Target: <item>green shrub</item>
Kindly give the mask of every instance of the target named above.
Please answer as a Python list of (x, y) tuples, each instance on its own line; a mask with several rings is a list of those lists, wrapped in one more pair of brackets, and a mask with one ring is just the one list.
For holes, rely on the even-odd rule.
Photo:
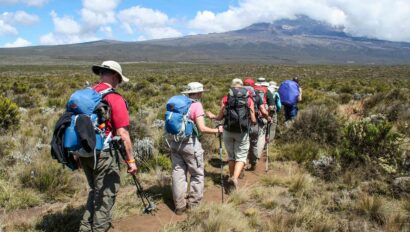
[(155, 156), (151, 159), (141, 164), (140, 169), (142, 172), (146, 172), (150, 170), (154, 170), (158, 168), (165, 171), (171, 171), (172, 165), (172, 164), (171, 160), (169, 156), (160, 154)]
[(309, 162), (318, 158), (323, 151), (321, 147), (316, 143), (310, 140), (301, 140), (301, 141), (293, 143), (288, 143), (281, 147), (280, 151), (281, 151), (277, 158), (280, 160), (286, 160), (295, 161), (299, 163)]
[(15, 130), (19, 125), (19, 109), (18, 105), (13, 102), (8, 98), (0, 95), (0, 130), (2, 131), (6, 131), (10, 129)]
[(390, 123), (382, 117), (375, 117), (371, 118), (367, 118), (357, 122), (353, 122), (347, 125), (344, 131), (344, 145), (345, 151), (341, 153), (342, 157), (348, 160), (353, 160), (366, 161), (370, 159), (376, 159), (380, 161), (383, 161), (396, 166), (398, 164), (399, 152), (399, 144), (401, 140), (401, 136), (399, 133), (392, 131), (392, 124)]
[(18, 189), (14, 187), (9, 183), (5, 181), (0, 179), (0, 208), (5, 208), (6, 210), (10, 210), (35, 206), (41, 203), (41, 199), (40, 198), (34, 191), (27, 189)]
[(288, 141), (311, 140), (320, 143), (335, 145), (340, 141), (341, 133), (341, 124), (334, 111), (330, 110), (327, 106), (323, 105), (311, 105), (300, 112), (294, 123), (292, 128), (286, 132), (284, 136)]
[(23, 186), (27, 188), (34, 188), (40, 192), (45, 194), (48, 199), (56, 200), (66, 195), (70, 195), (74, 193), (77, 185), (73, 183), (73, 173), (69, 173), (68, 170), (62, 168), (56, 161), (46, 160), (40, 160), (32, 165), (26, 168), (20, 176), (20, 180)]

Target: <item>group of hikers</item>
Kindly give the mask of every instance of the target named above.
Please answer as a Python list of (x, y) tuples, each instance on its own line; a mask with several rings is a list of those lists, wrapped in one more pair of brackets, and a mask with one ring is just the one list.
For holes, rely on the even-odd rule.
[[(292, 121), (297, 115), (297, 102), (301, 100), (302, 93), (297, 78), (283, 82), (280, 88), (274, 81), (267, 82), (265, 78), (261, 77), (255, 81), (251, 78), (233, 79), (225, 96), (221, 99), (219, 112), (215, 114), (209, 111), (205, 111), (201, 102), (202, 95), (206, 91), (200, 82), (189, 82), (181, 94), (170, 98), (166, 105), (165, 120), (165, 137), (171, 149), (172, 171), (172, 190), (175, 207), (175, 213), (179, 215), (200, 204), (204, 193), (204, 151), (199, 140), (200, 134), (216, 134), (222, 139), (228, 156), (229, 176), (226, 188), (228, 192), (238, 189), (238, 179), (242, 178), (245, 170), (254, 171), (267, 143), (273, 140), (278, 120), (278, 113), (283, 108), (285, 112), (285, 121)], [(123, 75), (121, 65), (114, 61), (105, 61), (100, 65), (92, 65), (92, 72), (100, 77), (99, 83), (89, 88), (76, 91), (69, 99), (66, 112), (58, 121), (55, 128), (51, 145), (53, 157), (73, 170), (80, 168), (84, 170), (90, 189), (85, 212), (81, 221), (79, 231), (108, 231), (111, 227), (111, 213), (120, 185), (119, 158), (115, 149), (110, 141), (114, 138), (121, 140), (124, 146), (123, 158), (128, 168), (127, 172), (134, 176), (138, 169), (134, 158), (129, 131), (130, 120), (126, 100), (114, 90), (122, 83), (130, 80)], [(206, 126), (205, 117), (220, 123), (216, 128)], [(281, 94), (281, 89), (287, 93), (294, 91), (293, 96)]]

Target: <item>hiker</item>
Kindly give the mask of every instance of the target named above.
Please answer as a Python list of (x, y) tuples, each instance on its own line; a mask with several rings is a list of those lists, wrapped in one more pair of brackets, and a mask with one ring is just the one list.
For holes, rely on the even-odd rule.
[(277, 90), (279, 89), (279, 87), (275, 81), (271, 81), (270, 80), (268, 89), (271, 94), (272, 94), (274, 104), (270, 105), (269, 108), (269, 114), (272, 118), (272, 123), (270, 127), (270, 131), (269, 142), (272, 142), (274, 139), (278, 122), (278, 114), (280, 111), (282, 104), (281, 106), (280, 96)]
[(248, 157), (250, 166), (246, 169), (249, 171), (253, 171), (256, 169), (256, 165), (258, 161), (261, 156), (263, 151), (266, 144), (266, 136), (267, 124), (271, 123), (272, 119), (269, 115), (268, 108), (269, 110), (269, 105), (273, 101), (271, 100), (272, 96), (268, 96), (270, 92), (268, 91), (267, 86), (268, 84), (264, 78), (260, 77), (257, 81), (256, 85), (251, 82), (254, 80), (245, 80), (245, 85), (250, 85), (255, 91), (254, 103), (255, 105), (255, 114), (257, 123), (251, 127), (250, 134), (250, 146), (249, 153)]
[(288, 123), (292, 121), (296, 118), (298, 111), (297, 103), (301, 101), (302, 101), (302, 88), (300, 87), (298, 77), (295, 77), (291, 80), (287, 80), (283, 82), (280, 86), (278, 91), (280, 96), (281, 102), (284, 108), (285, 114), (285, 123), (290, 124)]
[(251, 94), (247, 89), (243, 88), (243, 84), (242, 80), (236, 78), (232, 80), (231, 87), (229, 94), (223, 97), (220, 111), (217, 116), (210, 112), (207, 112), (207, 116), (211, 119), (220, 120), (224, 119), (224, 128), (223, 139), (228, 156), (229, 164), (229, 176), (228, 183), (231, 190), (237, 189), (238, 185), (238, 179), (246, 163), (248, 153), (250, 144), (249, 141), (249, 132), (251, 125), (256, 123), (254, 104)]
[[(96, 160), (92, 157), (87, 158), (79, 157), (81, 165), (84, 170), (90, 189), (85, 211), (81, 221), (79, 231), (106, 231), (110, 229), (112, 217), (111, 211), (114, 205), (116, 196), (120, 186), (120, 176), (118, 162), (117, 158), (110, 155), (113, 153), (108, 146), (98, 155)], [(108, 94), (103, 98), (108, 104), (111, 110), (111, 117), (105, 122), (106, 126), (106, 134), (111, 134), (114, 136), (120, 136), (124, 142), (127, 155), (128, 173), (133, 174), (137, 173), (137, 167), (133, 156), (132, 145), (128, 130), (129, 124), (129, 115), (126, 103), (122, 96), (118, 94)], [(105, 61), (100, 65), (96, 65), (92, 66), (93, 73), (100, 76), (100, 82), (92, 88), (99, 92), (112, 88), (116, 88), (120, 83), (130, 81), (122, 73), (121, 65), (114, 61)]]
[[(183, 214), (186, 210), (198, 206), (203, 197), (204, 189), (204, 164), (203, 157), (204, 151), (198, 137), (201, 135), (198, 133), (218, 134), (223, 132), (223, 127), (210, 128), (205, 125), (204, 115), (205, 116), (202, 104), (200, 100), (204, 91), (203, 85), (198, 82), (191, 82), (186, 87), (185, 91), (180, 93), (187, 95), (191, 102), (188, 112), (189, 120), (193, 121), (193, 125), (197, 130), (193, 129), (193, 135), (184, 140), (180, 141), (171, 140), (170, 146), (171, 148), (172, 172), (172, 190), (175, 207), (175, 213), (179, 215)], [(188, 186), (188, 172), (190, 175), (190, 186)], [(186, 196), (187, 191), (189, 188), (189, 194)]]

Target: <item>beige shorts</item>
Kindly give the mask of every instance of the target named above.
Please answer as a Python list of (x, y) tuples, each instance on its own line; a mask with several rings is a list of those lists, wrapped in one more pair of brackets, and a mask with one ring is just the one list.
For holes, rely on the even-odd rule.
[(242, 162), (246, 163), (248, 153), (250, 145), (249, 139), (249, 135), (247, 132), (241, 133), (230, 132), (225, 130), (223, 133), (223, 139), (225, 146), (225, 148), (228, 154), (228, 160), (230, 161), (234, 160), (235, 161)]

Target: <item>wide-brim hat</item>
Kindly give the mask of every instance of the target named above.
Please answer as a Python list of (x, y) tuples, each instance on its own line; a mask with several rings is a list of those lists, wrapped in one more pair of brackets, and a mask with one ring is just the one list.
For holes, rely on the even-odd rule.
[(122, 83), (123, 82), (129, 82), (129, 79), (122, 74), (122, 70), (121, 66), (118, 62), (114, 61), (105, 61), (100, 65), (93, 65), (92, 68), (93, 73), (100, 76), (101, 70), (109, 70), (114, 71), (120, 75)]
[(241, 79), (237, 78), (236, 78), (234, 79), (233, 79), (231, 83), (231, 87), (235, 88), (236, 87), (242, 87), (243, 85), (243, 83)]
[(204, 89), (203, 84), (202, 84), (198, 82), (192, 82), (188, 84), (185, 88), (185, 90), (180, 93), (184, 94), (188, 94), (195, 93), (205, 92), (208, 91)]

